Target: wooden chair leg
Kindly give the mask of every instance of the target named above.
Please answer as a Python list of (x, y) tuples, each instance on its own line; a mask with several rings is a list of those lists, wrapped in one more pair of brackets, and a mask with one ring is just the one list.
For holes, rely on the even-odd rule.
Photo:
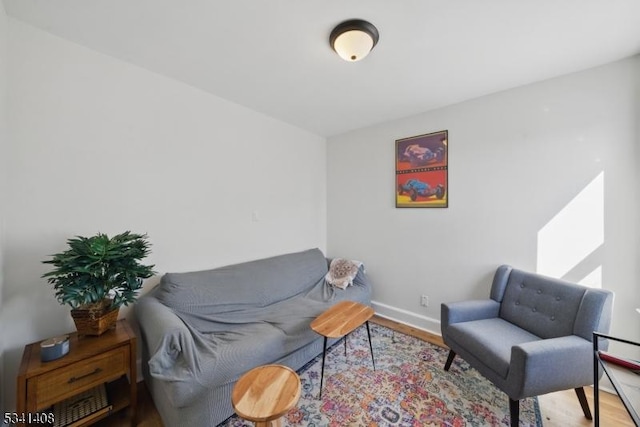
[(510, 425), (512, 427), (518, 427), (519, 425), (519, 400), (514, 400), (510, 398), (509, 397), (510, 417), (511, 418)]
[(456, 353), (452, 350), (451, 349), (448, 355), (447, 360), (444, 367), (444, 370), (447, 371), (449, 370), (452, 363), (456, 355)]
[(579, 387), (574, 389), (582, 408), (583, 412), (585, 416), (588, 420), (592, 420), (592, 416), (587, 399), (585, 393), (584, 389), (583, 387)]

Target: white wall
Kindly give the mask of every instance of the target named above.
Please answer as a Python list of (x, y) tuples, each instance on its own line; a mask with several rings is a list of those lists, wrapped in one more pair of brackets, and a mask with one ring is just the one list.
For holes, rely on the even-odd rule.
[(67, 308), (56, 303), (52, 288), (40, 277), (49, 267), (40, 263), (51, 254), (65, 249), (66, 238), (102, 232), (110, 234), (128, 230), (147, 233), (153, 246), (150, 259), (159, 273), (210, 268), (231, 263), (315, 247), (326, 248), (326, 140), (191, 87), (67, 42), (10, 18), (9, 117), (8, 175), (10, 179), (7, 194), (4, 300), (1, 319), (5, 327), (5, 407), (14, 407), (15, 376), (24, 344), (75, 329)]
[[(151, 258), (159, 273), (204, 268), (317, 246), (332, 255), (363, 259), (375, 283), (374, 298), (381, 313), (437, 331), (440, 302), (486, 296), (493, 270), (500, 262), (531, 270), (538, 269), (539, 235), (573, 200), (602, 180), (603, 242), (563, 276), (576, 281), (601, 267), (602, 285), (617, 292), (613, 332), (638, 340), (640, 323), (634, 309), (640, 302), (638, 257), (640, 165), (640, 61), (638, 57), (584, 72), (504, 92), (424, 114), (338, 136), (329, 141), (327, 154), (323, 139), (198, 90), (62, 40), (9, 19), (9, 54), (2, 50), (6, 37), (6, 17), (0, 10), (0, 91), (8, 62), (8, 135), (0, 135), (0, 160), (9, 183), (0, 196), (0, 222), (6, 223), (4, 245), (0, 239), (0, 259), (6, 267), (0, 277), (0, 300), (4, 363), (0, 365), (4, 409), (14, 408), (15, 375), (24, 344), (73, 329), (67, 308), (58, 305), (49, 286), (40, 277), (47, 269), (39, 262), (63, 248), (65, 239), (75, 234), (114, 233), (127, 229), (148, 233), (154, 246)], [(394, 139), (445, 129), (450, 130), (450, 207), (446, 209), (395, 209), (394, 204)], [(431, 297), (427, 310), (418, 305), (422, 292)], [(0, 113), (0, 130), (6, 121)]]
[[(554, 247), (564, 248), (553, 267), (567, 280), (599, 282), (616, 293), (613, 333), (632, 339), (640, 339), (640, 319), (634, 308), (640, 305), (640, 276), (636, 262), (640, 253), (638, 231), (640, 181), (638, 174), (640, 135), (637, 124), (640, 117), (640, 57), (488, 96), (442, 109), (330, 138), (328, 144), (328, 255), (358, 258), (364, 261), (375, 285), (374, 298), (380, 313), (438, 332), (441, 302), (486, 297), (494, 269), (503, 262), (528, 271), (551, 271), (539, 262)], [(445, 129), (449, 131), (449, 209), (396, 209), (394, 194), (394, 140)], [(569, 216), (570, 231), (546, 232)], [(429, 308), (420, 307), (419, 295), (429, 295)], [(575, 235), (590, 237), (576, 245)], [(550, 234), (556, 241), (548, 244)]]
[[(5, 192), (6, 150), (7, 142), (6, 109), (6, 83), (7, 61), (8, 57), (7, 50), (7, 17), (5, 12), (3, 3), (0, 1), (0, 307), (2, 307), (2, 302), (4, 271), (4, 222)], [(0, 323), (0, 384), (4, 383), (3, 365), (4, 353), (4, 334), (3, 327), (4, 323)], [(5, 413), (3, 402), (3, 390), (0, 386), (0, 413)]]

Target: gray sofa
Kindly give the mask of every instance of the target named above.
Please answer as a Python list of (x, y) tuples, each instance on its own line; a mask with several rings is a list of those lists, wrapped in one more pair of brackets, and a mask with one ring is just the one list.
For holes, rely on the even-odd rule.
[(310, 321), (340, 300), (351, 300), (370, 305), (371, 286), (361, 267), (352, 285), (344, 291), (324, 283), (329, 263), (320, 250), (313, 249), (204, 271), (165, 274), (153, 290), (139, 299), (135, 309), (142, 336), (142, 366), (146, 384), (166, 426), (215, 426), (233, 414), (230, 397), (234, 384), (243, 373), (261, 364), (280, 363), (297, 370), (322, 352), (322, 338), (310, 329)]
[(592, 335), (594, 331), (608, 333), (610, 325), (614, 295), (611, 291), (590, 288), (503, 265), (496, 270), (489, 299), (441, 304), (441, 325), (443, 340), (451, 350), (444, 369), (448, 371), (456, 353), (509, 396), (511, 425), (518, 426), (519, 399), (574, 388), (586, 417), (592, 419), (583, 388), (593, 383), (593, 370)]

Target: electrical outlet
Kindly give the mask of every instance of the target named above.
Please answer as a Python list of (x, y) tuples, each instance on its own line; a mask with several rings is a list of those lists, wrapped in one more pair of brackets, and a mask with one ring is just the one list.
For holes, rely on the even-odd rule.
[(420, 302), (421, 306), (426, 307), (428, 307), (429, 301), (429, 297), (426, 295), (422, 295), (421, 298)]

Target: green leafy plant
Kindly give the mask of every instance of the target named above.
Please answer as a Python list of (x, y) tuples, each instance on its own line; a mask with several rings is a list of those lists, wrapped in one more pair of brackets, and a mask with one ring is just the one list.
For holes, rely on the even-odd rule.
[(42, 262), (56, 267), (42, 276), (54, 287), (57, 300), (62, 304), (68, 304), (73, 308), (87, 308), (105, 304), (105, 300), (111, 300), (110, 307), (115, 308), (135, 302), (144, 280), (155, 274), (153, 270), (154, 265), (144, 265), (139, 262), (150, 253), (150, 245), (147, 240), (147, 235), (135, 234), (127, 231), (111, 238), (102, 233), (89, 237), (78, 236), (67, 240), (68, 247), (66, 251), (53, 255), (51, 259)]

